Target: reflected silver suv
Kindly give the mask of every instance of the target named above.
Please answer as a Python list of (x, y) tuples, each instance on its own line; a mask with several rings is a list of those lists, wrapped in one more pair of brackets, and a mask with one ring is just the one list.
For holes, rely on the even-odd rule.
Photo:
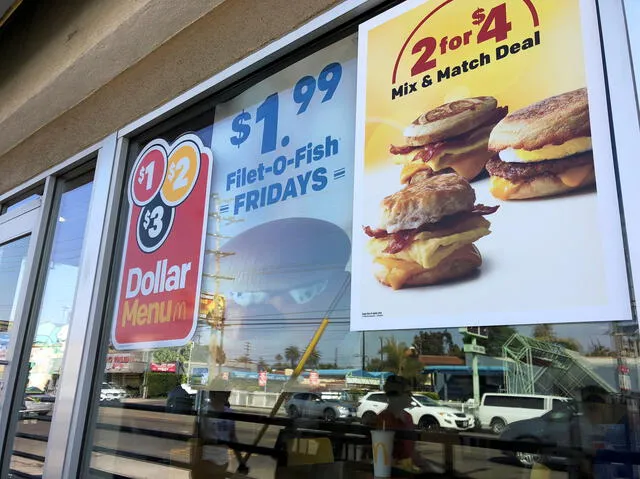
[(352, 405), (343, 401), (328, 399), (323, 399), (319, 394), (311, 393), (294, 393), (285, 405), (285, 409), (289, 417), (294, 418), (304, 417), (305, 418), (321, 418), (327, 421), (345, 420), (349, 421), (356, 418), (356, 408)]
[(101, 387), (100, 396), (100, 401), (103, 402), (115, 401), (119, 401), (128, 397), (128, 393), (122, 388), (118, 386), (114, 385), (110, 383), (103, 382)]

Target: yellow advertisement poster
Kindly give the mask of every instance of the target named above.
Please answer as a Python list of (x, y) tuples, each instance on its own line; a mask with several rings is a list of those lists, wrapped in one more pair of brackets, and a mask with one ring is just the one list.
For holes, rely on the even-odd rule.
[(424, 0), (405, 2), (359, 27), (358, 94), (353, 249), (352, 330), (405, 329), (478, 325), (593, 321), (631, 318), (623, 250), (597, 18), (592, 0)]

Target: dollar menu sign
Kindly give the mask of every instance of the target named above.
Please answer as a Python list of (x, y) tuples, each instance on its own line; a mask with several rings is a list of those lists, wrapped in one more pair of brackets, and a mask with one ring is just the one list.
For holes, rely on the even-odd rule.
[(240, 114), (235, 117), (232, 123), (232, 130), (237, 133), (237, 135), (230, 137), (231, 144), (239, 148), (242, 143), (249, 137), (251, 131), (251, 127), (246, 123), (252, 118), (250, 113), (243, 110)]

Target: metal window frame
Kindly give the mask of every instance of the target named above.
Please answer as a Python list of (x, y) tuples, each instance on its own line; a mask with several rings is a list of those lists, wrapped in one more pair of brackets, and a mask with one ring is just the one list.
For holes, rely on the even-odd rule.
[[(63, 362), (63, 371), (75, 370), (80, 373), (73, 378), (63, 374), (60, 393), (68, 404), (56, 405), (56, 415), (53, 421), (43, 477), (87, 477), (91, 449), (82, 448), (87, 438), (91, 439), (98, 408), (91, 407), (95, 400), (92, 396), (94, 372), (99, 370), (105, 358), (100, 358), (108, 340), (104, 325), (104, 315), (108, 307), (108, 282), (116, 249), (117, 231), (130, 140), (217, 93), (254, 74), (299, 48), (309, 46), (324, 35), (385, 4), (384, 0), (347, 0), (297, 29), (235, 64), (119, 130), (108, 138), (1, 196), (0, 203), (4, 203), (28, 189), (46, 182), (41, 211), (51, 211), (49, 188), (53, 187), (52, 176), (72, 167), (82, 158), (99, 151), (94, 180), (89, 221), (81, 259), (81, 279), (76, 295), (67, 348)], [(640, 172), (633, 162), (633, 152), (638, 151), (639, 134), (637, 103), (628, 101), (628, 94), (635, 94), (628, 38), (619, 32), (627, 32), (622, 0), (607, 0), (607, 14), (600, 17), (606, 74), (610, 89), (612, 128), (617, 143), (618, 177), (628, 251), (627, 261), (635, 284), (640, 286), (640, 190), (634, 187), (640, 182)], [(44, 251), (46, 218), (43, 214), (30, 247), (31, 268), (25, 296), (33, 298), (35, 292), (36, 266)], [(595, 0), (600, 9), (604, 3), (600, 0)]]
[(603, 12), (604, 1), (599, 0), (601, 30), (611, 115), (614, 153), (617, 160), (617, 176), (625, 252), (629, 277), (632, 313), (635, 320), (639, 320), (635, 295), (635, 291), (640, 291), (640, 188), (640, 168), (636, 157), (640, 147), (640, 128), (639, 101), (633, 62), (633, 56), (629, 29), (631, 25), (628, 21), (624, 0), (616, 0), (606, 3), (608, 10)]
[(98, 186), (94, 182), (94, 188), (99, 187), (101, 193), (100, 210), (102, 221), (96, 221), (96, 228), (87, 240), (86, 258), (83, 253), (83, 265), (85, 260), (90, 262), (89, 273), (93, 281), (82, 286), (82, 292), (78, 291), (78, 297), (82, 297), (73, 313), (89, 318), (82, 331), (70, 331), (69, 342), (74, 338), (82, 344), (81, 348), (75, 348), (65, 359), (63, 367), (72, 367), (78, 372), (74, 386), (72, 404), (65, 408), (63, 414), (67, 421), (57, 434), (64, 449), (51, 463), (45, 465), (44, 478), (73, 477), (88, 477), (79, 473), (80, 459), (86, 427), (96, 418), (97, 408), (92, 408), (92, 400), (93, 378), (96, 365), (102, 362), (96, 353), (103, 350), (103, 344), (107, 336), (103, 334), (103, 318), (108, 288), (108, 279), (112, 264), (112, 257), (116, 242), (116, 234), (120, 204), (119, 197), (124, 185), (128, 142), (125, 138), (117, 140), (115, 133), (111, 138), (113, 149), (113, 156), (104, 154), (105, 163), (99, 162), (96, 171), (101, 170), (105, 179), (110, 172), (109, 181)]
[[(0, 477), (5, 477), (9, 474), (10, 463), (21, 401), (22, 401), (24, 388), (20, 389), (20, 384), (25, 384), (27, 375), (25, 368), (21, 367), (31, 346), (29, 338), (33, 339), (35, 332), (35, 324), (31, 319), (35, 304), (35, 297), (41, 288), (39, 278), (43, 265), (47, 236), (48, 225), (53, 207), (54, 191), (54, 179), (48, 178), (45, 183), (42, 203), (39, 208), (31, 211), (37, 212), (38, 217), (29, 227), (31, 235), (26, 265), (27, 269), (27, 276), (26, 283), (18, 298), (18, 303), (10, 345), (11, 357), (10, 362), (5, 371), (4, 401), (0, 408)], [(26, 228), (22, 233), (29, 234)]]
[(61, 192), (65, 184), (72, 184), (93, 169), (93, 185), (89, 206), (88, 221), (82, 247), (78, 284), (72, 308), (73, 313), (69, 325), (69, 335), (63, 359), (63, 365), (58, 396), (54, 409), (43, 472), (44, 477), (63, 477), (55, 473), (49, 475), (48, 470), (55, 467), (57, 459), (65, 457), (68, 432), (67, 398), (74, 398), (77, 387), (73, 380), (79, 381), (79, 376), (63, 372), (73, 370), (72, 360), (84, 346), (82, 331), (90, 321), (89, 316), (82, 317), (78, 313), (89, 298), (86, 294), (86, 288), (92, 287), (96, 274), (91, 269), (91, 260), (96, 258), (100, 244), (95, 241), (96, 235), (101, 235), (106, 209), (106, 192), (113, 176), (111, 167), (115, 153), (116, 137), (115, 133), (17, 187), (0, 196), (0, 203), (6, 204), (37, 188), (43, 188), (42, 197), (0, 216), (0, 224), (11, 222), (12, 226), (23, 217), (36, 213), (38, 217), (28, 233), (32, 235), (28, 253), (26, 285), (20, 296), (17, 317), (20, 318), (15, 327), (15, 347), (6, 377), (6, 395), (8, 399), (0, 410), (0, 452), (5, 460), (0, 460), (0, 477), (7, 477), (18, 421), (19, 403), (22, 399), (28, 372), (22, 365), (28, 360), (32, 347), (44, 286), (44, 274), (51, 251), (55, 220)]
[(33, 226), (37, 220), (39, 209), (42, 204), (41, 199), (37, 199), (10, 212), (8, 212), (0, 216), (0, 227), (7, 226), (0, 229), (0, 243), (4, 243), (12, 240), (29, 233), (33, 230)]
[[(57, 395), (51, 427), (45, 455), (46, 459), (42, 477), (74, 477), (64, 475), (63, 471), (67, 454), (67, 444), (71, 443), (74, 427), (85, 415), (81, 399), (82, 389), (90, 380), (82, 372), (85, 355), (92, 345), (87, 341), (88, 334), (99, 320), (99, 316), (91, 314), (93, 292), (97, 282), (100, 252), (103, 248), (103, 232), (109, 210), (108, 205), (109, 192), (116, 174), (116, 135), (112, 134), (101, 143), (97, 151), (88, 217), (79, 266), (79, 276), (70, 321), (66, 347), (61, 369), (60, 385)], [(78, 371), (78, 374), (65, 374), (66, 371)]]

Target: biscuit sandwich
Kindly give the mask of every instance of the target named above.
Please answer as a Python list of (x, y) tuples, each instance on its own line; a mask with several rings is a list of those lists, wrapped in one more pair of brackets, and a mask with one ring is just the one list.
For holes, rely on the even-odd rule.
[(404, 165), (401, 175), (402, 184), (409, 183), (415, 175), (426, 176), (446, 172), (454, 172), (470, 181), (479, 175), (492, 155), (487, 148), (489, 136), (492, 129), (507, 113), (507, 107), (498, 107), (496, 98), (484, 96), (460, 100), (444, 104), (421, 115), (404, 130), (405, 146), (391, 146), (390, 152), (394, 157), (395, 161)]
[(595, 184), (595, 175), (592, 150), (587, 91), (583, 88), (551, 97), (509, 114), (492, 130), (489, 142), (489, 149), (498, 153), (499, 157), (491, 159), (486, 167), (491, 176), (491, 193), (497, 198), (505, 200), (534, 198), (555, 195), (579, 189)]
[(496, 212), (497, 208), (475, 205), (475, 192), (465, 178), (453, 173), (445, 173), (429, 177), (416, 179), (403, 189), (385, 198), (381, 203), (382, 213), (380, 228), (376, 229), (367, 226), (363, 229), (370, 238), (368, 249), (380, 267), (376, 274), (377, 280), (395, 290), (410, 286), (430, 285), (466, 276), (479, 268), (482, 263), (481, 255), (473, 243), (489, 233), (490, 222), (483, 216)]

